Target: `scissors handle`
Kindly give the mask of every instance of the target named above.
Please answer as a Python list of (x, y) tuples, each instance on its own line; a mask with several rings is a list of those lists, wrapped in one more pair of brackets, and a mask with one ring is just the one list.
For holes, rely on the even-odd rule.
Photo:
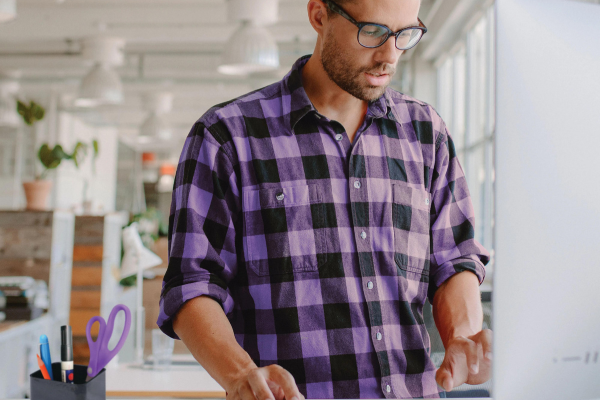
[[(122, 304), (118, 304), (112, 310), (109, 316), (107, 324), (102, 317), (94, 317), (88, 321), (86, 328), (86, 334), (90, 351), (90, 361), (88, 369), (88, 376), (93, 377), (108, 364), (108, 363), (122, 348), (129, 333), (131, 324), (131, 313), (128, 307)], [(113, 332), (115, 319), (119, 311), (125, 312), (125, 323), (123, 331), (119, 340), (114, 349), (108, 351), (108, 345)], [(97, 320), (100, 325), (99, 333), (96, 342), (91, 341), (91, 327)]]

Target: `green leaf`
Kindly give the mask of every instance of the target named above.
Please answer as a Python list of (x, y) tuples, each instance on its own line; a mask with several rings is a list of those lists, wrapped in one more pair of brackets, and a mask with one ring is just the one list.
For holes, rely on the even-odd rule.
[(30, 101), (29, 106), (23, 102), (17, 99), (17, 111), (22, 117), (25, 123), (30, 126), (36, 122), (44, 118), (45, 113), (45, 109), (41, 106), (33, 101)]
[(92, 143), (94, 154), (95, 159), (98, 156), (99, 152), (99, 144), (97, 140), (95, 138), (92, 142)]
[[(62, 150), (58, 145), (52, 151), (47, 144), (43, 144), (40, 148), (38, 153), (38, 157), (46, 169), (53, 169), (59, 166), (63, 158), (59, 155)], [(57, 147), (59, 147), (60, 149), (57, 150)]]
[(72, 159), (76, 167), (79, 168), (79, 164), (84, 160), (87, 153), (88, 146), (85, 144), (81, 142), (77, 142), (74, 149), (72, 154), (68, 158)]

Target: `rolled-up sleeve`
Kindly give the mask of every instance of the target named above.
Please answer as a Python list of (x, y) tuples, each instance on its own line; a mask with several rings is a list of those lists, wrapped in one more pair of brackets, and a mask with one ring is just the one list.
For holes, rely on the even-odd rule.
[(475, 238), (475, 214), (463, 169), (456, 154), (454, 143), (445, 124), (436, 111), (431, 109), (432, 123), (436, 137), (436, 152), (431, 184), (432, 201), (430, 219), (430, 242), (431, 246), (429, 284), (428, 296), (431, 303), (438, 287), (456, 273), (464, 271), (471, 271), (477, 276), (481, 285), (485, 277), (485, 265), (489, 262), (490, 254)]
[(157, 324), (162, 331), (169, 336), (178, 339), (173, 329), (172, 319), (184, 303), (193, 298), (203, 295), (209, 296), (218, 302), (227, 314), (233, 309), (234, 303), (227, 285), (237, 273), (237, 263), (234, 222), (241, 206), (236, 170), (231, 155), (226, 146), (231, 144), (213, 136), (201, 122), (197, 122), (186, 139), (178, 165), (173, 192), (169, 223), (169, 251), (168, 268), (163, 280)]

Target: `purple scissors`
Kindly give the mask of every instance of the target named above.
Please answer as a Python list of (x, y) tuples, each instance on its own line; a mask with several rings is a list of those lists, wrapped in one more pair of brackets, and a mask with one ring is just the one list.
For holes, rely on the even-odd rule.
[[(96, 376), (120, 350), (124, 344), (129, 332), (131, 323), (131, 313), (128, 307), (122, 304), (118, 304), (112, 310), (108, 319), (108, 325), (101, 316), (95, 316), (88, 321), (86, 328), (86, 334), (90, 352), (90, 356), (89, 365), (87, 370), (88, 380)], [(124, 311), (125, 315), (125, 325), (121, 337), (113, 350), (108, 350), (108, 344), (113, 332), (115, 319), (119, 311)], [(93, 341), (91, 335), (91, 328), (95, 322), (99, 322), (99, 333), (96, 341)]]

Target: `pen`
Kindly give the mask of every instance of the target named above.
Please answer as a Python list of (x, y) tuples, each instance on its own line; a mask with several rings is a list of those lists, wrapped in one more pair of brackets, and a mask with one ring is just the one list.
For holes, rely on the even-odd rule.
[(44, 379), (51, 380), (50, 376), (43, 361), (42, 360), (39, 355), (36, 354), (38, 362), (39, 367), (41, 372)]
[(73, 358), (72, 335), (72, 331), (71, 326), (67, 325), (65, 326), (61, 326), (61, 374), (62, 382), (67, 383), (73, 383)]
[(48, 338), (46, 335), (40, 335), (40, 355), (43, 362), (49, 375), (51, 380), (54, 380), (53, 376), (52, 367), (52, 363), (50, 353)]

